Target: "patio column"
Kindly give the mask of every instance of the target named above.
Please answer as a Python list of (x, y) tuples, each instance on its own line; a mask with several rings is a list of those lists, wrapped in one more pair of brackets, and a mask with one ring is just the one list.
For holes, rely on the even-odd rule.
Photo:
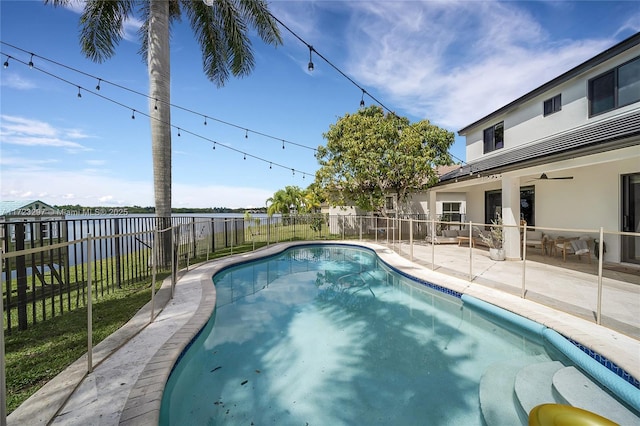
[(437, 194), (436, 192), (433, 188), (428, 191), (428, 211), (429, 219), (432, 220), (438, 219), (436, 217), (436, 206)]
[(515, 226), (519, 225), (520, 211), (520, 184), (519, 179), (503, 174), (502, 183), (502, 214), (503, 224), (510, 226), (504, 228), (504, 245), (506, 258), (509, 260), (520, 260), (520, 236), (519, 229)]

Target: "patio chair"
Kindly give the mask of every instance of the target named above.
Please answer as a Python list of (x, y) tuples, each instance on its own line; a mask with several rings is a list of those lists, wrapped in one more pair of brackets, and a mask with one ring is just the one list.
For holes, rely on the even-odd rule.
[(561, 250), (563, 257), (563, 261), (566, 261), (567, 254), (572, 255), (577, 255), (580, 261), (581, 257), (586, 255), (591, 264), (591, 251), (590, 247), (593, 240), (590, 236), (582, 236), (578, 238), (558, 238), (555, 242), (555, 250)]
[(548, 236), (541, 231), (536, 231), (530, 230), (532, 231), (526, 231), (526, 247), (540, 248), (543, 255), (546, 254)]

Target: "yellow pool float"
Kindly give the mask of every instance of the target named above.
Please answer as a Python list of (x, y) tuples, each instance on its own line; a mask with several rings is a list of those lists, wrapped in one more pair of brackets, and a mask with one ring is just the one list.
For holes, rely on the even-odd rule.
[(528, 422), (529, 426), (617, 426), (618, 424), (612, 421), (592, 412), (568, 405), (554, 404), (542, 404), (535, 407), (530, 411)]

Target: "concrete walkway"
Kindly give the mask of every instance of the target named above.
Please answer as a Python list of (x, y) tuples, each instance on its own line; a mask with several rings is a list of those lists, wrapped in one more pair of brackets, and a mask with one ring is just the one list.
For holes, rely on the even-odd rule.
[[(150, 306), (146, 306), (126, 325), (95, 348), (93, 373), (87, 374), (87, 357), (81, 358), (42, 388), (8, 417), (8, 425), (60, 424), (65, 425), (157, 425), (163, 389), (176, 359), (209, 318), (215, 305), (215, 291), (210, 277), (223, 267), (279, 252), (296, 243), (274, 245), (249, 254), (239, 255), (195, 266), (182, 275), (176, 287), (174, 299), (170, 299), (170, 283), (166, 280), (156, 299), (157, 318), (149, 325)], [(487, 263), (479, 256), (474, 261), (474, 270), (482, 271), (473, 282), (460, 278), (465, 276), (464, 258), (459, 251), (453, 250), (437, 264), (450, 262), (452, 274), (446, 274), (423, 266), (431, 260), (430, 247), (414, 248), (414, 263), (408, 260), (408, 251), (400, 247), (390, 247), (364, 242), (346, 242), (373, 248), (383, 261), (410, 275), (478, 298), (517, 313), (554, 329), (605, 356), (636, 378), (640, 378), (640, 340), (579, 317), (509, 293), (518, 293), (520, 278), (517, 262), (501, 262)], [(528, 265), (527, 290), (534, 294), (552, 292), (551, 300), (562, 300), (556, 287), (560, 286), (571, 298), (592, 286), (593, 277), (577, 271), (547, 270), (548, 266), (536, 271), (536, 265)], [(640, 301), (640, 287), (624, 282), (607, 282), (607, 288), (616, 289), (607, 296), (607, 312), (621, 311), (620, 322), (627, 321), (632, 329), (640, 327), (636, 309)], [(560, 285), (552, 286), (549, 273), (567, 278)], [(503, 284), (515, 288), (508, 291), (496, 288)], [(485, 285), (485, 280), (501, 285)], [(593, 302), (586, 296), (585, 305)], [(393, 251), (399, 249), (404, 257)]]

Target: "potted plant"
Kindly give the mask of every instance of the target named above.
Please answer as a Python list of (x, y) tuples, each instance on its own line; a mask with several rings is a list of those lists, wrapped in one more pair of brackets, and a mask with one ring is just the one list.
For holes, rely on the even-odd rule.
[(500, 261), (505, 260), (505, 253), (503, 245), (503, 223), (501, 217), (496, 221), (492, 219), (492, 225), (489, 232), (479, 232), (479, 236), (484, 243), (489, 247), (489, 257), (493, 260)]

